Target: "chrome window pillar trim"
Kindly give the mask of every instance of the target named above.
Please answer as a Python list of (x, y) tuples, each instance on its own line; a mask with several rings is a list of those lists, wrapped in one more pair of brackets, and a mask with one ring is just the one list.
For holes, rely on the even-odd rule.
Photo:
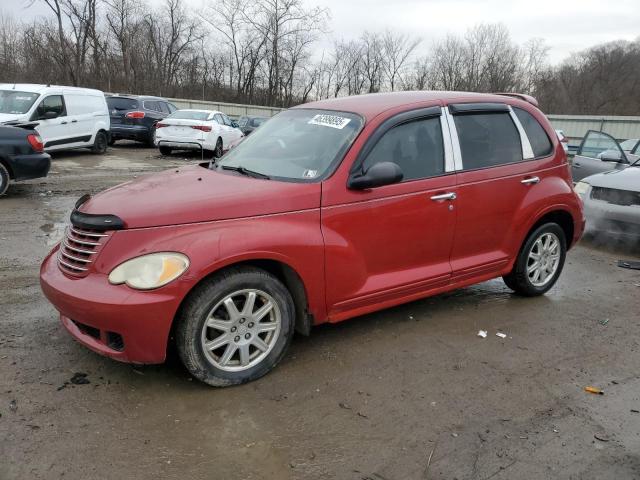
[(443, 113), (440, 117), (440, 123), (442, 132), (444, 151), (444, 167), (445, 173), (450, 173), (455, 171), (455, 166), (453, 149), (450, 131), (448, 122)]
[(446, 171), (463, 171), (463, 164), (460, 147), (458, 136), (453, 117), (447, 107), (442, 107), (442, 114), (441, 118), (444, 126), (445, 122), (447, 126), (446, 130), (448, 131), (452, 155), (449, 157), (452, 161), (451, 169)]
[(511, 118), (515, 125), (519, 133), (521, 141), (523, 160), (527, 160), (535, 158), (531, 145), (526, 133), (513, 109), (511, 105), (508, 105), (509, 111)]

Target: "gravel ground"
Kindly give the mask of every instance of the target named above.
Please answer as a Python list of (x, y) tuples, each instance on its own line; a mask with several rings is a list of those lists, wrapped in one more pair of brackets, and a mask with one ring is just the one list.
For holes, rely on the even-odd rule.
[[(174, 357), (162, 366), (134, 367), (105, 359), (78, 345), (62, 330), (55, 311), (39, 291), (38, 270), (41, 259), (60, 237), (72, 205), (85, 192), (95, 192), (144, 173), (196, 161), (193, 157), (160, 158), (155, 150), (120, 143), (103, 156), (77, 152), (56, 155), (49, 178), (13, 185), (0, 207), (0, 479), (305, 479), (403, 480), (408, 479), (640, 479), (640, 272), (616, 267), (618, 258), (639, 259), (638, 252), (607, 249), (585, 240), (569, 253), (567, 265), (556, 287), (543, 298), (516, 298), (497, 280), (337, 324), (315, 328), (310, 338), (297, 337), (281, 366), (261, 380), (241, 387), (214, 390), (192, 380)], [(602, 387), (604, 396), (585, 393), (584, 386)], [(485, 340), (476, 336), (479, 328), (489, 332)]]

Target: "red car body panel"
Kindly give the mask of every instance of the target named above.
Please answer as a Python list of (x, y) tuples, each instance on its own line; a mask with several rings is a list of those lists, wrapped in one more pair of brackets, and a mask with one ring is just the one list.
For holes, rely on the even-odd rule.
[[(569, 242), (576, 243), (585, 228), (580, 200), (573, 192), (567, 158), (551, 126), (539, 110), (519, 98), (451, 92), (408, 92), (327, 100), (295, 108), (333, 109), (358, 113), (366, 123), (339, 165), (330, 177), (318, 183), (294, 183), (256, 179), (194, 166), (145, 177), (105, 191), (82, 204), (81, 212), (119, 215), (127, 228), (112, 232), (85, 278), (70, 278), (56, 266), (55, 249), (45, 260), (40, 271), (43, 291), (60, 312), (63, 323), (74, 337), (95, 351), (123, 361), (154, 363), (163, 362), (172, 325), (183, 300), (202, 279), (228, 266), (246, 262), (267, 260), (284, 264), (297, 273), (304, 287), (308, 310), (316, 324), (337, 321), (508, 274), (527, 233), (546, 213), (562, 211), (572, 216), (574, 236)], [(382, 122), (396, 114), (413, 109), (476, 101), (507, 103), (527, 110), (541, 122), (555, 148), (548, 157), (480, 170), (453, 172), (437, 177), (394, 184), (368, 190), (348, 190), (349, 173), (364, 143)], [(190, 257), (190, 268), (176, 280), (156, 290), (141, 292), (124, 285), (110, 285), (106, 277), (117, 265), (134, 257), (160, 251), (178, 251)], [(108, 348), (103, 332), (121, 333), (126, 347), (121, 353)], [(70, 319), (100, 329), (100, 338), (88, 337)], [(431, 196), (449, 192), (457, 193), (455, 202), (431, 201)], [(540, 178), (538, 185), (527, 185), (520, 182), (533, 175)]]

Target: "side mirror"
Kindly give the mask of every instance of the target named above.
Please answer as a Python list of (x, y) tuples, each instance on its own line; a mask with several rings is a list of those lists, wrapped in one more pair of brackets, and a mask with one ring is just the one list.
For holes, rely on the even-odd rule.
[(59, 115), (56, 111), (50, 110), (48, 110), (44, 112), (44, 113), (41, 117), (41, 119), (45, 120), (57, 118)]
[(614, 150), (609, 150), (602, 152), (599, 156), (601, 161), (608, 162), (620, 162), (624, 159), (622, 159), (622, 155), (621, 153)]
[(403, 174), (402, 171), (398, 165), (392, 162), (383, 162), (372, 165), (363, 175), (352, 175), (349, 179), (348, 184), (348, 188), (358, 190), (373, 188), (400, 182), (403, 178)]

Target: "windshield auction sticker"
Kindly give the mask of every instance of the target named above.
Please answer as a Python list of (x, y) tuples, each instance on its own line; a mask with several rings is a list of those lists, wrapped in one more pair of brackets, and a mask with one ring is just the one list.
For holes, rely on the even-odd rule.
[(338, 129), (343, 129), (351, 120), (351, 119), (334, 115), (322, 114), (318, 114), (308, 121), (308, 124), (318, 125), (325, 126)]

